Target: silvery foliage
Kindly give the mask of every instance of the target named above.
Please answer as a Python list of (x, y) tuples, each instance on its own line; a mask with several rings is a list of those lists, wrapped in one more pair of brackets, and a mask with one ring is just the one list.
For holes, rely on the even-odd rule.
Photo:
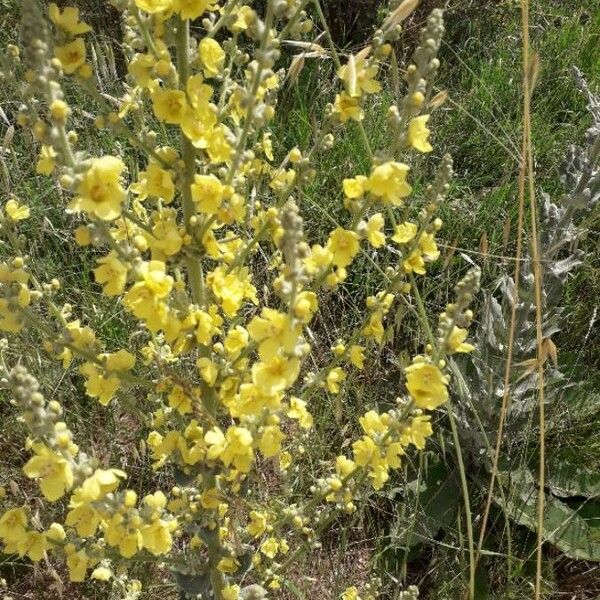
[[(564, 309), (561, 305), (565, 283), (582, 260), (582, 251), (577, 249), (577, 242), (582, 233), (581, 222), (600, 202), (600, 98), (592, 93), (579, 70), (574, 67), (574, 75), (578, 87), (585, 96), (593, 121), (585, 135), (583, 146), (571, 145), (568, 149), (562, 177), (565, 193), (555, 202), (542, 191), (539, 213), (539, 239), (543, 276), (543, 336), (548, 339), (561, 329), (561, 319)], [(512, 306), (515, 295), (515, 281), (510, 275), (503, 274), (485, 291), (474, 336), (476, 350), (472, 355), (460, 359), (452, 367), (458, 377), (458, 401), (455, 409), (459, 420), (463, 449), (478, 457), (494, 445), (504, 390), (504, 374)], [(528, 250), (523, 255), (517, 308), (512, 371), (505, 434), (512, 445), (522, 443), (537, 404), (537, 377), (534, 360), (536, 353), (536, 333), (534, 287), (531, 256)], [(550, 402), (570, 384), (548, 359), (545, 368), (546, 402)], [(477, 414), (481, 424), (473, 422), (473, 409)]]

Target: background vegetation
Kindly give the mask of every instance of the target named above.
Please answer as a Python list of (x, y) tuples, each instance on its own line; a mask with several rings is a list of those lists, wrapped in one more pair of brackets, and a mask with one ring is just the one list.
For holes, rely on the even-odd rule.
[[(433, 115), (436, 151), (453, 155), (456, 174), (449, 202), (443, 209), (445, 222), (443, 254), (425, 297), (432, 315), (442, 310), (450, 293), (446, 282), (453, 281), (474, 262), (482, 266), (488, 282), (512, 267), (513, 246), (521, 129), (521, 59), (519, 3), (514, 1), (452, 0), (445, 2), (428, 0), (412, 18), (396, 50), (401, 66), (414, 45), (418, 31), (431, 7), (446, 5), (447, 32), (441, 54), (442, 66), (437, 86), (450, 93), (447, 102)], [(403, 578), (419, 585), (424, 598), (461, 598), (467, 573), (463, 508), (444, 510), (444, 501), (461, 494), (452, 481), (428, 500), (397, 482), (397, 486), (351, 520), (334, 526), (322, 550), (311, 557), (287, 592), (291, 597), (334, 598), (347, 585), (364, 583), (374, 569), (391, 599)], [(561, 196), (561, 165), (569, 143), (580, 143), (589, 122), (584, 99), (575, 86), (570, 66), (578, 65), (594, 91), (600, 88), (600, 9), (596, 0), (538, 0), (532, 6), (532, 42), (542, 65), (533, 99), (533, 133), (537, 184), (553, 197)], [(564, 327), (556, 340), (559, 364), (576, 389), (551, 407), (549, 420), (561, 425), (550, 429), (548, 444), (555, 448), (569, 447), (589, 468), (600, 471), (600, 420), (598, 394), (600, 379), (600, 252), (600, 215), (597, 210), (587, 221), (580, 245), (586, 259), (566, 285)], [(29, 139), (11, 129), (17, 107), (13, 86), (3, 83), (0, 89), (1, 194), (27, 198), (34, 210), (31, 239), (39, 235), (33, 250), (50, 275), (59, 273), (68, 283), (66, 292), (80, 305), (105, 339), (124, 344), (129, 336), (128, 326), (116, 307), (100, 297), (90, 275), (94, 257), (85, 262), (71, 260), (72, 244), (61, 234), (63, 215), (59, 190), (32, 172), (36, 150)], [(108, 430), (115, 440), (115, 454), (141, 482), (146, 465), (142, 448), (136, 445), (139, 426), (112, 405), (108, 410), (86, 399), (77, 376), (62, 378), (48, 370), (47, 388), (64, 397), (71, 421), (92, 449)], [(520, 524), (512, 527), (508, 546), (500, 510), (492, 514), (492, 539), (499, 555), (486, 556), (478, 573), (480, 598), (530, 597), (534, 535)], [(410, 321), (397, 314), (397, 326), (382, 352), (379, 372), (370, 373), (355, 390), (353, 401), (339, 407), (334, 403), (313, 408), (324, 446), (338, 447), (340, 440), (335, 424), (341, 410), (360, 414), (364, 407), (390, 395), (395, 382), (386, 380), (386, 366), (422, 342), (413, 337)], [(308, 59), (296, 82), (286, 88), (274, 136), (299, 146), (309, 137), (316, 108), (332, 97), (326, 83), (331, 66), (326, 59)], [(328, 156), (323, 171), (330, 193), (315, 199), (309, 228), (317, 235), (341, 215), (341, 177), (368, 163), (359, 139), (348, 133)], [(545, 574), (547, 598), (600, 598), (600, 569), (593, 562), (575, 561), (549, 546)], [(379, 8), (376, 0), (326, 1), (336, 41), (345, 50), (356, 51), (372, 31)], [(326, 344), (330, 346), (361, 313), (364, 296), (370, 293), (369, 280), (358, 275), (346, 285), (345, 305), (323, 303), (318, 325)], [(22, 464), (20, 424), (10, 422), (8, 403), (0, 402), (0, 455), (7, 458), (0, 472), (0, 484), (8, 486)], [(455, 466), (455, 456), (441, 435), (420, 465), (407, 466), (407, 478), (419, 474), (417, 481), (430, 490)], [(7, 579), (13, 598), (43, 598), (44, 575), (31, 572), (31, 565), (0, 557), (0, 575)], [(96, 42), (103, 47), (110, 39), (119, 69), (118, 24), (105, 2), (80, 1), (84, 15), (97, 29)], [(18, 0), (0, 0), (0, 46), (17, 40)], [(365, 124), (375, 143), (385, 137), (385, 120), (380, 106), (374, 105)], [(94, 130), (84, 107), (75, 118), (88, 127), (84, 144), (99, 151), (110, 143)], [(151, 584), (144, 598), (167, 598), (172, 590), (159, 573), (142, 573)], [(596, 537), (600, 540), (600, 514), (595, 495), (585, 500)], [(298, 475), (311, 481), (311, 469), (323, 448), (307, 448), (306, 472)], [(485, 498), (473, 483), (472, 514), (480, 515)], [(96, 598), (92, 589), (66, 589), (65, 598)], [(413, 522), (431, 518), (434, 524), (419, 537)], [(536, 431), (531, 429), (528, 441), (531, 454), (536, 454)], [(476, 463), (468, 463), (472, 482), (481, 476)], [(109, 64), (104, 78), (110, 87)], [(342, 162), (350, 155), (354, 164)]]

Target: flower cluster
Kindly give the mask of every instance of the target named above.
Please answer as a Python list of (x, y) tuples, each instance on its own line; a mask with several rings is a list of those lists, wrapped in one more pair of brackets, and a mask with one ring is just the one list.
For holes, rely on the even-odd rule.
[[(95, 258), (94, 283), (135, 325), (129, 348), (109, 348), (76, 307), (62, 301), (60, 281), (45, 282), (28, 261), (26, 241), (17, 228), (34, 210), (12, 198), (3, 208), (0, 227), (15, 256), (0, 266), (0, 329), (16, 336), (25, 327), (39, 332), (47, 358), (66, 370), (73, 365), (87, 396), (105, 406), (130, 410), (147, 430), (142, 445), (153, 472), (160, 473), (145, 495), (123, 488), (128, 474), (88, 456), (74, 442), (58, 400), (45, 401), (36, 382), (23, 367), (5, 368), (9, 389), (31, 432), (24, 474), (37, 482), (46, 501), (63, 505), (65, 518), (46, 527), (32, 520), (29, 506), (9, 506), (0, 521), (3, 550), (40, 561), (46, 554), (65, 558), (71, 581), (111, 580), (137, 594), (140, 583), (122, 579), (138, 559), (166, 561), (182, 593), (211, 594), (217, 599), (260, 598), (280, 587), (285, 571), (302, 550), (318, 543), (318, 535), (338, 510), (352, 511), (370, 489), (380, 490), (412, 446), (421, 451), (432, 432), (429, 412), (447, 402), (449, 381), (444, 356), (472, 350), (465, 333), (471, 317), (467, 307), (476, 289), (475, 274), (461, 284), (458, 300), (441, 315), (439, 333), (404, 370), (405, 384), (393, 409), (370, 408), (359, 421), (362, 432), (350, 443), (353, 453), (330, 458), (310, 495), (299, 498), (290, 478), (315, 427), (309, 406), (320, 396), (342, 396), (349, 381), (359, 379), (369, 360), (385, 343), (389, 317), (401, 302), (427, 323), (416, 281), (439, 256), (435, 238), (443, 223), (435, 214), (448, 189), (453, 163), (444, 156), (433, 181), (419, 198), (410, 184), (412, 154), (430, 152), (427, 108), (443, 24), (440, 10), (431, 15), (407, 74), (408, 98), (389, 109), (395, 132), (391, 146), (373, 152), (362, 124), (369, 97), (381, 91), (381, 67), (389, 58), (401, 25), (388, 19), (365, 50), (343, 58), (331, 47), (340, 88), (308, 148), (282, 149), (270, 132), (286, 72), (276, 69), (283, 39), (304, 37), (313, 29), (303, 0), (269, 0), (262, 16), (247, 1), (113, 0), (122, 13), (127, 76), (119, 99), (103, 93), (100, 75), (86, 59), (85, 25), (76, 8), (49, 6), (50, 29), (32, 0), (24, 0), (23, 57), (14, 51), (6, 60), (24, 79), (18, 121), (40, 144), (37, 174), (55, 177), (68, 200), (65, 207), (73, 226), (73, 242)], [(349, 174), (338, 187), (351, 218), (314, 242), (308, 240), (301, 209), (307, 186), (316, 184), (319, 156), (330, 149), (345, 127), (358, 127), (373, 163), (365, 174)], [(368, 249), (391, 256), (380, 289), (366, 300), (365, 318), (327, 353), (318, 344), (320, 295), (344, 285), (361, 253)], [(83, 149), (73, 128), (78, 107), (69, 105), (63, 87), (69, 77), (96, 110), (94, 125), (119, 141), (114, 154), (95, 156)], [(290, 484), (278, 499), (261, 494), (261, 472)]]

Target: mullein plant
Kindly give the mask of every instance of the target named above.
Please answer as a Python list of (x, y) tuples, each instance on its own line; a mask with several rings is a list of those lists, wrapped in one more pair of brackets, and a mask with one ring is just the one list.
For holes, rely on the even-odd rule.
[[(491, 471), (495, 444), (503, 444), (505, 451), (497, 468), (498, 486), (493, 500), (521, 524), (533, 529), (537, 527), (535, 516), (536, 478), (524, 458), (538, 402), (537, 391), (538, 386), (537, 359), (543, 362), (547, 404), (554, 404), (573, 384), (561, 373), (553, 337), (562, 329), (564, 309), (561, 305), (567, 280), (581, 263), (585, 256), (578, 243), (585, 231), (585, 224), (600, 203), (600, 98), (591, 92), (580, 71), (574, 67), (575, 82), (586, 98), (592, 122), (586, 132), (583, 146), (572, 145), (568, 148), (562, 173), (563, 193), (554, 201), (547, 193), (541, 192), (539, 227), (539, 253), (542, 263), (542, 305), (543, 355), (536, 359), (536, 336), (534, 288), (531, 252), (526, 252), (522, 258), (518, 287), (513, 276), (503, 274), (486, 287), (474, 337), (476, 352), (451, 363), (452, 373), (457, 376), (456, 389), (460, 400), (455, 407), (463, 449), (475, 463)], [(546, 489), (548, 510), (544, 522), (544, 539), (556, 545), (570, 557), (600, 561), (600, 545), (593, 531), (593, 520), (588, 521), (559, 499), (571, 496), (597, 496), (597, 491), (592, 489), (598, 474), (591, 467), (568, 460), (552, 462), (558, 472), (549, 471)], [(507, 390), (505, 386), (506, 352), (510, 342), (509, 327), (513, 310), (515, 317), (512, 370)], [(500, 418), (504, 422), (502, 439), (497, 440)], [(559, 484), (558, 469), (563, 477)]]
[[(435, 238), (443, 223), (435, 214), (447, 192), (453, 168), (449, 156), (442, 159), (433, 182), (419, 195), (412, 193), (410, 163), (415, 154), (431, 152), (427, 111), (437, 104), (431, 93), (443, 27), (442, 12), (436, 9), (429, 18), (406, 76), (406, 95), (389, 109), (390, 141), (384, 149), (372, 149), (362, 121), (369, 98), (381, 92), (380, 73), (392, 54), (402, 21), (416, 4), (412, 0), (396, 6), (365, 49), (344, 58), (331, 48), (339, 85), (309, 148), (281, 149), (269, 132), (286, 72), (277, 68), (282, 40), (304, 38), (313, 29), (305, 0), (268, 0), (262, 16), (243, 0), (112, 0), (122, 15), (127, 70), (120, 99), (107, 95), (89, 58), (90, 29), (74, 7), (49, 7), (48, 21), (34, 0), (22, 1), (21, 49), (10, 45), (2, 59), (3, 75), (22, 81), (18, 123), (40, 143), (36, 173), (55, 178), (67, 199), (65, 210), (72, 216), (74, 244), (96, 252), (95, 283), (136, 323), (138, 347), (108, 348), (75, 306), (61, 302), (61, 281), (47, 281), (28, 257), (28, 243), (19, 226), (37, 209), (14, 197), (4, 203), (1, 216), (2, 238), (13, 255), (0, 265), (0, 329), (11, 337), (2, 341), (2, 381), (30, 434), (24, 445), (31, 456), (22, 469), (60, 519), (46, 522), (13, 494), (5, 495), (0, 521), (2, 551), (35, 560), (65, 561), (70, 582), (95, 581), (133, 599), (142, 585), (127, 572), (137, 564), (153, 561), (170, 570), (182, 596), (223, 599), (276, 597), (290, 567), (319, 543), (319, 535), (339, 513), (351, 513), (374, 491), (382, 488), (410, 450), (422, 450), (432, 433), (431, 412), (448, 402), (450, 379), (447, 356), (473, 350), (465, 338), (473, 315), (468, 307), (480, 283), (477, 269), (457, 285), (457, 300), (446, 307), (436, 331), (425, 319), (418, 284), (439, 255)], [(396, 404), (387, 411), (369, 410), (359, 420), (361, 432), (339, 456), (323, 457), (322, 474), (306, 492), (294, 489), (290, 475), (311, 439), (313, 420), (307, 400), (342, 393), (347, 376), (359, 377), (384, 340), (386, 317), (401, 302), (422, 317), (428, 343), (404, 370), (405, 387), (398, 389)], [(127, 486), (128, 474), (96, 459), (79, 447), (58, 398), (46, 399), (42, 384), (22, 364), (7, 366), (8, 347), (23, 350), (20, 332), (34, 331), (46, 357), (64, 369), (75, 368), (89, 399), (105, 406), (117, 402), (148, 426), (145, 448), (157, 480), (143, 498)], [(306, 365), (316, 333), (309, 328), (319, 308), (319, 293), (339, 290), (361, 251), (367, 246), (389, 251), (394, 261), (383, 270), (381, 289), (367, 300), (364, 320), (311, 371)], [(314, 184), (320, 158), (348, 126), (358, 128), (373, 162), (366, 173), (351, 173), (339, 184), (348, 218), (319, 243), (308, 243), (301, 210), (306, 187)], [(82, 109), (69, 103), (62, 87), (68, 82), (96, 107), (95, 126), (114, 138), (113, 154), (94, 156), (80, 146), (72, 115)], [(286, 482), (276, 494), (262, 494), (261, 471), (267, 469)], [(351, 586), (344, 593), (345, 598), (376, 597), (376, 587), (360, 591)], [(269, 280), (262, 293), (255, 285), (258, 272)], [(317, 0), (313, 11), (328, 32)]]

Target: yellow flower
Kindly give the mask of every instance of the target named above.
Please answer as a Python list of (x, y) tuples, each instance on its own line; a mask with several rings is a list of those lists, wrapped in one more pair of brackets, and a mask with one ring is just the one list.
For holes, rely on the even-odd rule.
[(36, 165), (36, 173), (41, 175), (45, 175), (47, 176), (51, 175), (55, 168), (56, 164), (55, 160), (56, 158), (56, 153), (52, 146), (42, 145), (40, 152), (40, 156)]
[(360, 596), (359, 595), (358, 590), (355, 586), (351, 586), (351, 587), (346, 588), (346, 590), (342, 593), (341, 600), (362, 600)]
[(239, 8), (238, 10), (233, 12), (236, 18), (236, 19), (232, 24), (228, 26), (232, 32), (238, 32), (245, 31), (251, 24), (255, 22), (257, 17), (255, 12), (250, 6), (244, 5)]
[(395, 232), (391, 239), (395, 242), (399, 244), (404, 244), (410, 242), (416, 236), (417, 230), (417, 225), (414, 223), (408, 222), (404, 222), (395, 227)]
[(26, 555), (34, 562), (40, 561), (44, 556), (46, 550), (49, 546), (48, 542), (44, 534), (36, 531), (28, 531), (18, 544), (18, 550), (21, 557)]
[(382, 230), (385, 224), (384, 216), (380, 213), (376, 213), (370, 217), (367, 223), (366, 230), (366, 236), (370, 244), (375, 248), (381, 248), (385, 243), (385, 235)]
[(103, 285), (103, 292), (109, 296), (116, 296), (123, 292), (127, 279), (128, 269), (120, 260), (116, 252), (112, 251), (105, 257), (98, 259), (99, 266), (93, 270), (96, 282)]
[(327, 248), (332, 254), (332, 260), (333, 264), (339, 267), (344, 268), (351, 264), (354, 257), (360, 250), (359, 236), (355, 232), (345, 230), (338, 226), (330, 235), (327, 244)]
[(180, 124), (186, 115), (188, 108), (185, 92), (181, 90), (163, 89), (158, 87), (152, 95), (153, 109), (155, 115), (159, 120), (169, 124)]
[(440, 254), (436, 244), (434, 236), (432, 234), (425, 232), (420, 235), (419, 242), (419, 246), (425, 258), (430, 261), (434, 261), (438, 258)]
[(365, 192), (365, 185), (367, 181), (366, 177), (362, 175), (358, 175), (357, 177), (353, 178), (348, 178), (343, 180), (343, 189), (346, 196), (351, 199), (356, 199), (361, 197)]
[(448, 346), (451, 352), (465, 353), (471, 352), (476, 348), (471, 344), (465, 341), (469, 332), (465, 329), (454, 326), (448, 340)]
[(400, 205), (403, 198), (407, 197), (411, 193), (412, 189), (406, 180), (409, 168), (406, 164), (395, 162), (387, 162), (373, 168), (365, 187), (375, 196), (381, 199), (384, 204)]
[(352, 345), (349, 350), (349, 358), (351, 363), (357, 368), (361, 370), (364, 368), (364, 359), (365, 361), (364, 352), (364, 347), (357, 345)]
[(69, 554), (66, 559), (66, 563), (69, 570), (69, 580), (72, 582), (82, 582), (85, 578), (86, 571), (89, 565), (89, 559), (84, 550), (80, 550), (80, 551)]
[(63, 71), (67, 74), (72, 74), (85, 64), (86, 56), (86, 49), (85, 44), (82, 38), (78, 38), (73, 41), (65, 45), (56, 47), (54, 52), (56, 57), (61, 63)]
[(85, 502), (98, 501), (108, 494), (116, 490), (120, 484), (120, 480), (126, 477), (126, 473), (119, 469), (96, 469), (92, 475), (86, 478), (77, 491), (75, 498), (79, 502)]
[(162, 168), (157, 163), (150, 163), (145, 171), (140, 172), (139, 178), (142, 189), (148, 196), (161, 199), (167, 204), (171, 203), (174, 197), (175, 192), (175, 188), (172, 177), (170, 172)]
[(109, 568), (105, 567), (96, 567), (91, 574), (91, 579), (102, 581), (109, 581), (112, 576), (112, 572)]
[(422, 357), (416, 357), (411, 365), (406, 368), (406, 385), (409, 393), (418, 408), (432, 410), (443, 404), (448, 400), (447, 379), (437, 366)]
[(337, 367), (330, 370), (326, 378), (326, 384), (328, 389), (330, 393), (334, 394), (338, 394), (340, 390), (340, 384), (346, 379), (346, 375), (341, 367)]
[(366, 337), (373, 337), (377, 342), (381, 344), (385, 332), (382, 321), (383, 316), (381, 311), (375, 311), (371, 316), (367, 325), (363, 329), (363, 334)]
[(300, 365), (298, 359), (286, 359), (278, 356), (267, 362), (259, 362), (254, 364), (252, 368), (252, 378), (255, 385), (260, 391), (267, 395), (273, 395), (290, 387), (297, 380)]
[(199, 45), (199, 50), (200, 58), (202, 62), (204, 70), (204, 76), (208, 78), (215, 77), (220, 73), (223, 67), (225, 59), (225, 53), (217, 41), (207, 37), (202, 39)]
[(165, 326), (168, 314), (168, 308), (163, 301), (170, 293), (173, 287), (173, 278), (165, 273), (166, 265), (161, 261), (153, 260), (144, 264), (142, 271), (142, 280), (137, 282), (124, 296), (124, 303), (132, 312), (135, 316), (145, 321), (149, 329), (154, 332)]
[(75, 7), (65, 7), (62, 12), (55, 3), (50, 3), (49, 8), (49, 18), (56, 27), (73, 36), (84, 34), (91, 31), (91, 27), (83, 21), (79, 21), (79, 9)]
[(121, 213), (121, 206), (125, 199), (126, 195), (125, 191), (121, 185), (121, 175), (126, 166), (118, 157), (108, 156), (103, 157), (94, 159), (84, 175), (82, 180), (77, 189), (78, 196), (68, 205), (71, 210), (84, 212), (98, 217), (103, 220), (115, 220)]
[(141, 530), (143, 545), (150, 553), (156, 556), (168, 553), (172, 546), (172, 539), (171, 532), (173, 525), (169, 522), (162, 519), (156, 519), (151, 524), (144, 526)]
[(174, 0), (135, 0), (135, 5), (139, 8), (144, 11), (152, 14), (161, 12), (169, 10), (173, 8)]
[(318, 308), (318, 301), (317, 296), (314, 292), (306, 291), (301, 291), (296, 297), (294, 307), (294, 316), (304, 324), (308, 324)]
[(230, 584), (225, 587), (222, 591), (222, 596), (223, 600), (239, 600), (240, 596), (241, 587), (235, 584)]
[(6, 203), (4, 208), (9, 218), (13, 221), (26, 220), (30, 215), (30, 210), (28, 206), (20, 204), (17, 200), (13, 199), (9, 199)]
[(426, 273), (425, 264), (422, 253), (420, 249), (416, 248), (411, 253), (403, 262), (403, 269), (408, 273), (416, 273), (420, 275), (424, 275)]
[(260, 512), (255, 511), (251, 511), (249, 515), (250, 521), (246, 528), (249, 534), (256, 538), (261, 536), (266, 530), (267, 526), (267, 520), (266, 515)]
[(295, 397), (290, 398), (290, 408), (287, 413), (287, 417), (298, 420), (300, 427), (306, 429), (310, 429), (313, 425), (313, 418), (309, 411), (306, 408), (307, 402)]
[(279, 549), (279, 544), (276, 538), (269, 538), (263, 542), (260, 547), (260, 551), (268, 557), (272, 559), (275, 557)]
[(199, 17), (214, 3), (213, 0), (173, 0), (173, 9), (180, 14), (181, 19), (195, 19)]
[(4, 541), (6, 543), (17, 543), (26, 535), (26, 528), (28, 520), (24, 507), (7, 510), (0, 518), (0, 536)]
[(259, 441), (259, 448), (263, 455), (268, 458), (277, 455), (281, 449), (281, 444), (285, 436), (277, 425), (271, 425), (264, 428), (262, 435)]
[(35, 454), (26, 464), (23, 468), (24, 473), (30, 478), (39, 480), (40, 487), (43, 494), (48, 500), (52, 502), (61, 498), (73, 485), (73, 473), (69, 462), (61, 455), (54, 452), (44, 445), (40, 443), (35, 443), (32, 448)]
[(422, 115), (411, 119), (408, 128), (408, 144), (420, 152), (427, 153), (433, 149), (428, 139), (430, 131), (426, 126), (426, 124), (429, 119), (429, 115)]
[(259, 343), (258, 349), (261, 360), (266, 361), (270, 361), (276, 357), (280, 349), (285, 353), (291, 354), (295, 347), (299, 331), (293, 328), (291, 320), (289, 316), (273, 309), (265, 307), (261, 312), (261, 316), (255, 316), (248, 325), (248, 332), (253, 339)]
[(76, 529), (78, 535), (83, 538), (93, 537), (102, 520), (101, 515), (89, 504), (79, 501), (80, 495), (77, 490), (71, 501), (71, 509), (66, 515), (65, 524)]
[(215, 176), (211, 174), (209, 175), (195, 175), (194, 182), (191, 187), (192, 198), (196, 204), (200, 212), (211, 215), (216, 214), (224, 198), (225, 188), (219, 179)]
[(334, 101), (334, 114), (337, 115), (341, 122), (344, 123), (351, 119), (357, 121), (361, 121), (364, 117), (364, 115), (358, 98), (350, 97), (345, 91), (340, 94), (337, 94)]
[(381, 89), (381, 85), (373, 78), (377, 75), (378, 69), (378, 65), (368, 65), (366, 59), (370, 51), (370, 47), (367, 47), (356, 55), (352, 55), (347, 64), (342, 66), (338, 71), (338, 76), (344, 83), (349, 96), (354, 97), (358, 97), (365, 93), (378, 93)]

